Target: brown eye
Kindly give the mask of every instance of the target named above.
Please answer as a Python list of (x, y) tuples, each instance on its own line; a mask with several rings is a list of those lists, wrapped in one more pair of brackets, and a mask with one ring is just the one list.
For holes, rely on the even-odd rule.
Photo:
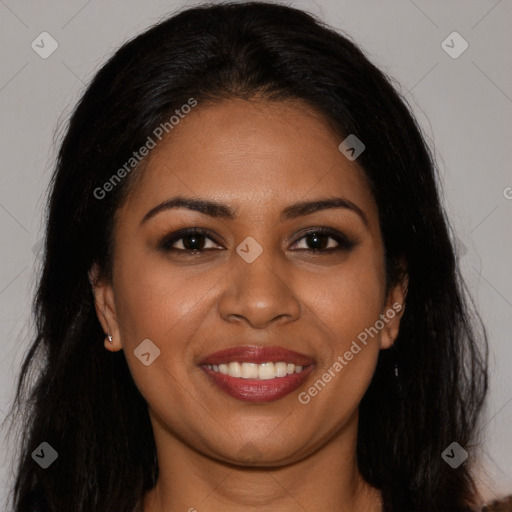
[[(216, 244), (210, 235), (209, 231), (201, 228), (191, 228), (173, 233), (165, 238), (159, 245), (159, 250), (163, 251), (190, 252), (198, 253), (215, 248), (216, 247), (205, 247), (207, 240)], [(182, 247), (179, 247), (180, 243)]]
[(311, 230), (302, 236), (295, 244), (299, 243), (303, 239), (308, 247), (303, 248), (301, 249), (310, 252), (328, 252), (343, 250), (349, 251), (355, 246), (355, 242), (349, 240), (346, 236), (339, 232), (334, 230), (323, 228), (316, 228), (318, 229)]

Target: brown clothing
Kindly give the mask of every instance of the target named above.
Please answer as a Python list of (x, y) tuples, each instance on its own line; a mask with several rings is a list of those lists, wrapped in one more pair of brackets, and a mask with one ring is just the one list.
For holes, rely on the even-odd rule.
[(512, 495), (498, 500), (495, 500), (491, 503), (484, 505), (480, 512), (512, 512)]

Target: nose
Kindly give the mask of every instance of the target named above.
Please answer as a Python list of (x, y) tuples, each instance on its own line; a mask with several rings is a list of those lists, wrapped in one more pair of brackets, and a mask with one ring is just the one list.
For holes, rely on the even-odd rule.
[(235, 267), (227, 276), (227, 285), (219, 300), (219, 310), (223, 319), (230, 322), (244, 322), (254, 328), (262, 329), (276, 323), (282, 324), (295, 321), (300, 317), (301, 308), (299, 299), (295, 294), (290, 270), (286, 268), (286, 264), (282, 261), (278, 261), (277, 255), (273, 256), (270, 250), (264, 250), (258, 258), (250, 264), (235, 254), (233, 263)]

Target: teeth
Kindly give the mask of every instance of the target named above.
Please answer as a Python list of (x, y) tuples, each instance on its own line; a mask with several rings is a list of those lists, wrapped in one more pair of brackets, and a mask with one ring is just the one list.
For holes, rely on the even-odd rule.
[(241, 377), (246, 379), (251, 378), (258, 378), (258, 365), (254, 363), (250, 363), (244, 362), (241, 366)]
[(276, 377), (276, 371), (273, 362), (270, 362), (258, 365), (258, 378), (263, 380), (272, 379)]
[(287, 364), (284, 362), (278, 362), (274, 364), (275, 371), (276, 373), (276, 377), (283, 377), (287, 375)]
[(225, 375), (238, 378), (253, 379), (267, 380), (302, 372), (304, 367), (300, 365), (296, 365), (292, 363), (280, 362), (268, 362), (261, 364), (246, 362), (241, 363), (237, 362), (231, 362), (227, 363), (222, 363), (218, 365), (206, 365), (207, 368)]
[(231, 362), (226, 366), (228, 366), (228, 370), (227, 374), (230, 376), (235, 377), (241, 377), (241, 364), (237, 362)]

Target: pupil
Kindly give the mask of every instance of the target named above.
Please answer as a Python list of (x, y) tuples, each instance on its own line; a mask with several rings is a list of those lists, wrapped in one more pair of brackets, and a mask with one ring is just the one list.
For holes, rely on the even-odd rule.
[[(198, 239), (203, 238), (204, 238), (203, 235), (188, 235), (183, 238), (183, 244), (186, 250), (198, 250), (202, 249), (203, 244), (199, 243), (199, 247), (197, 247), (193, 246), (198, 244)], [(188, 243), (187, 240), (192, 240), (192, 243)]]
[(320, 233), (312, 233), (307, 236), (310, 241), (313, 240), (313, 245), (312, 243), (314, 249), (319, 249), (323, 248), (323, 245), (321, 241), (323, 238), (324, 242), (327, 235)]

